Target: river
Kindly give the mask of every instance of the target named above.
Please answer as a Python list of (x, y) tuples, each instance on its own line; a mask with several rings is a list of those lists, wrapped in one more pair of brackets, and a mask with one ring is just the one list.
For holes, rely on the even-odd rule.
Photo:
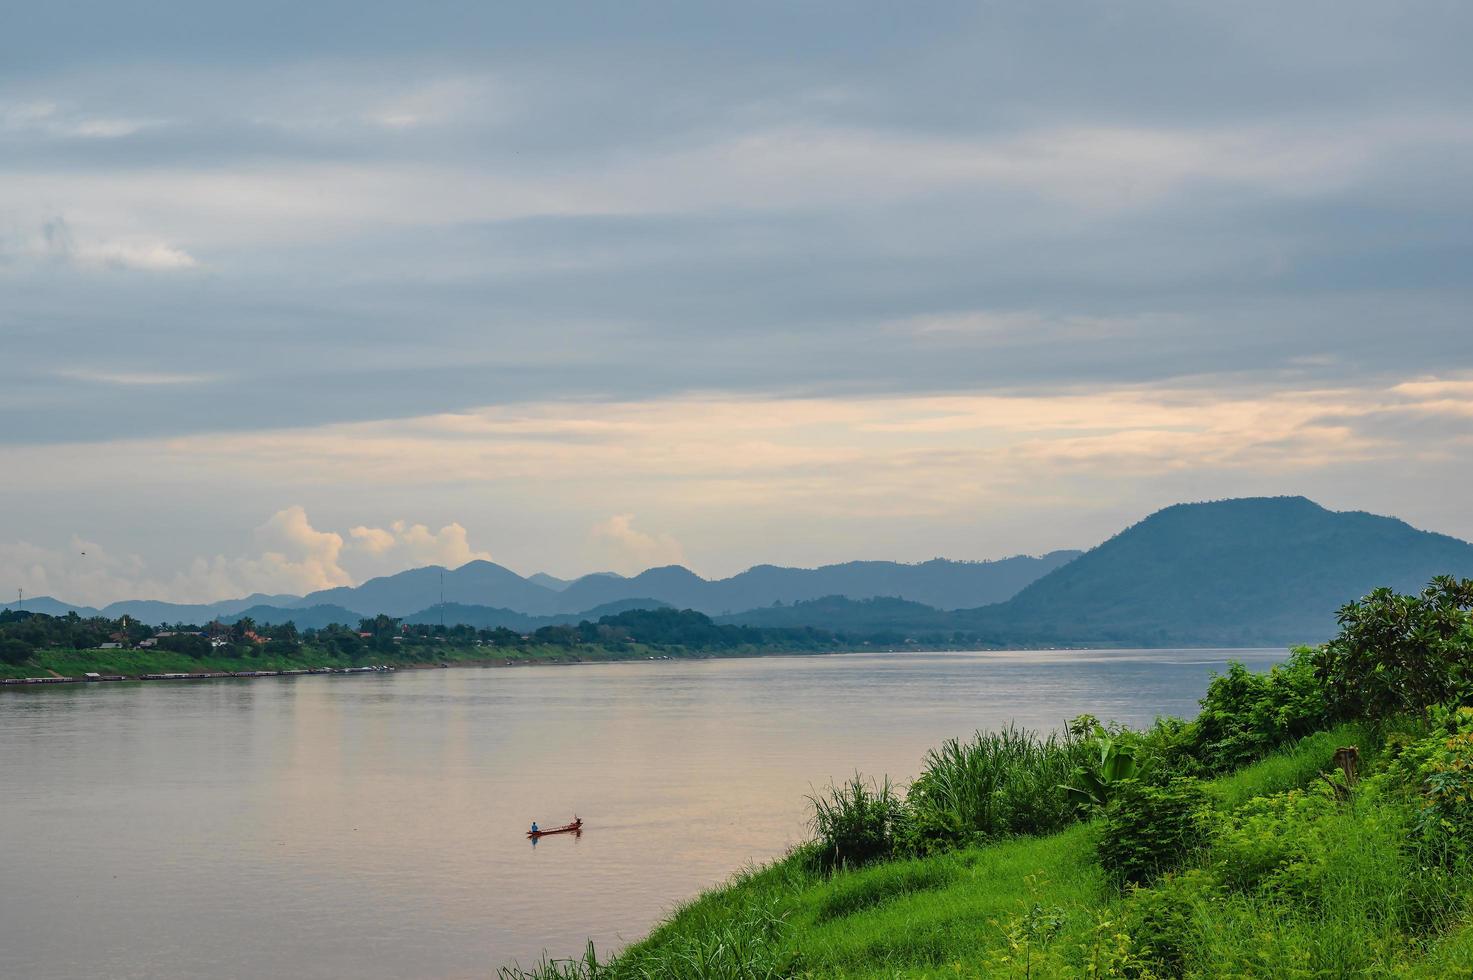
[[(856, 771), (910, 779), (926, 750), (944, 739), (1009, 722), (1054, 728), (1081, 711), (1136, 724), (1162, 714), (1191, 716), (1212, 672), (1234, 658), (1260, 669), (1282, 658), (1282, 651), (1178, 650), (879, 654), (634, 663), (191, 682), (112, 683), (0, 690), (0, 973), (23, 978), (487, 978), (504, 962), (579, 952), (590, 936), (602, 951), (636, 939), (673, 907), (747, 864), (775, 857), (805, 835), (805, 793)], [(560, 825), (576, 813), (586, 821), (583, 835), (526, 840), (529, 821)]]

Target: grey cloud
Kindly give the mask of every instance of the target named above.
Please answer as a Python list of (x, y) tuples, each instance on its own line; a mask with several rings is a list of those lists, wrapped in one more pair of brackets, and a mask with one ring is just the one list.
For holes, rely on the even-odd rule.
[[(1066, 390), (1171, 382), (1276, 390), (1357, 384), (1473, 368), (1473, 331), (1467, 330), (1473, 246), (1473, 70), (1464, 50), (1473, 7), (1446, 3), (945, 3), (919, 8), (843, 3), (505, 5), (344, 3), (222, 5), (164, 2), (7, 5), (0, 50), (0, 443), (66, 442), (399, 417), (526, 399), (654, 398), (703, 389), (754, 394)], [(925, 318), (971, 316), (1012, 324), (989, 334), (917, 334), (895, 326)], [(122, 376), (202, 379), (186, 384), (115, 383)]]

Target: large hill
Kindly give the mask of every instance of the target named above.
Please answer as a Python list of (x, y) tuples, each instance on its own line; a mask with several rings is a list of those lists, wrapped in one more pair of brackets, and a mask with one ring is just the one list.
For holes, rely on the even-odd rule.
[(1000, 635), (1066, 642), (1136, 642), (1156, 645), (1320, 642), (1334, 633), (1336, 609), (1380, 585), (1403, 591), (1418, 590), (1437, 574), (1473, 575), (1473, 545), (1450, 536), (1418, 530), (1398, 519), (1359, 512), (1332, 512), (1303, 497), (1237, 499), (1173, 506), (1157, 512), (1032, 584), (1004, 604), (964, 617), (980, 628), (997, 630)]

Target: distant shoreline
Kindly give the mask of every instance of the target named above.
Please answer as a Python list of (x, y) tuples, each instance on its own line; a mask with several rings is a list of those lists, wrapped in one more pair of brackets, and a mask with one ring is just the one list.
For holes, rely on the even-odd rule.
[(461, 668), (498, 669), (680, 661), (838, 656), (866, 653), (1065, 653), (1095, 650), (1214, 650), (1271, 651), (1289, 648), (1278, 646), (1233, 647), (1227, 646), (1184, 646), (1146, 647), (1142, 646), (1014, 647), (982, 648), (970, 645), (954, 646), (912, 645), (892, 647), (864, 647), (844, 649), (719, 652), (662, 652), (631, 655), (582, 656), (565, 654), (510, 658), (458, 657), (437, 662), (388, 661), (377, 665), (321, 666), (226, 670), (160, 670), (135, 673), (92, 671), (66, 675), (17, 677), (0, 677), (0, 690), (82, 684), (145, 683), (230, 680), (252, 680), (270, 677), (297, 676), (353, 675)]

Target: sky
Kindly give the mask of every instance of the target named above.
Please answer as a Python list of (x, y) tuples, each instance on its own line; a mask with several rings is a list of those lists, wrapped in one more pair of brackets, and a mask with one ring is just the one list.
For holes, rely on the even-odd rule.
[(1473, 6), (1456, 0), (1277, 2), (688, 3), (264, 2), (0, 0), (0, 587), (90, 604), (139, 597), (196, 601), (342, 585), (416, 565), (484, 559), (563, 576), (681, 562), (714, 577), (763, 562), (808, 565), (859, 558), (978, 559), (1093, 545), (1163, 505), (1241, 495), (1304, 494), (1330, 507), (1393, 514), (1428, 529), (1473, 539), (1473, 58)]

